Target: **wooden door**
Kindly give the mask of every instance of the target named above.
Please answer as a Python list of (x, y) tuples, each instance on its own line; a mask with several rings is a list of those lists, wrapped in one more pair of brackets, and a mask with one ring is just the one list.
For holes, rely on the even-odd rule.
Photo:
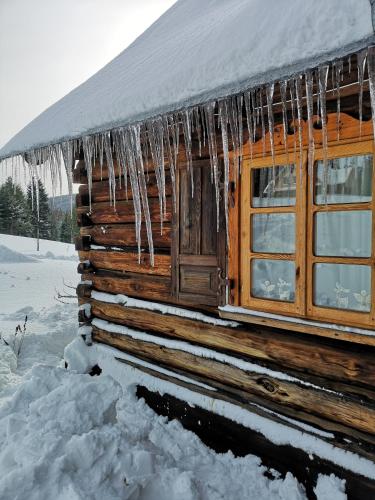
[(216, 306), (222, 304), (224, 300), (226, 287), (225, 272), (225, 250), (226, 244), (224, 222), (221, 214), (218, 232), (217, 227), (216, 201), (214, 184), (211, 180), (211, 173), (209, 160), (200, 160), (193, 163), (193, 174), (194, 194), (192, 198), (190, 175), (185, 164), (179, 168), (177, 176), (177, 208), (173, 224), (173, 237), (172, 246), (173, 261), (172, 270), (174, 294), (183, 302), (206, 306)]

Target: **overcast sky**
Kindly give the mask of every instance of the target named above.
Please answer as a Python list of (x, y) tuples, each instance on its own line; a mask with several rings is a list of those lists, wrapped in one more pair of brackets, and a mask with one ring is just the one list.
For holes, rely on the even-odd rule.
[(0, 0), (0, 147), (6, 143), (11, 137), (45, 109), (96, 72), (125, 48), (166, 10), (173, 4), (175, 0)]

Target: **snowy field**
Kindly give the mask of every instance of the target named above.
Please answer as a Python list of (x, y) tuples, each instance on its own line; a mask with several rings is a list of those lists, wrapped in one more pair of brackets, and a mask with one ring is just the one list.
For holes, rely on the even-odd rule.
[[(81, 371), (85, 370), (85, 345), (77, 335), (77, 307), (75, 299), (66, 305), (58, 302), (53, 298), (68, 285), (75, 286), (78, 280), (76, 269), (77, 263), (73, 246), (54, 242), (42, 242), (39, 254), (33, 240), (0, 235), (0, 331), (5, 342), (0, 340), (0, 500), (81, 500), (89, 498), (100, 500), (124, 499), (135, 500), (234, 500), (265, 499), (305, 500), (304, 489), (290, 473), (284, 479), (274, 473), (274, 479), (265, 476), (266, 469), (255, 455), (236, 459), (231, 453), (217, 454), (203, 445), (195, 435), (183, 429), (177, 421), (167, 422), (165, 418), (157, 416), (142, 400), (137, 400), (131, 387), (127, 389), (108, 376), (93, 377), (64, 369), (63, 353), (66, 346), (67, 358), (82, 359)], [(342, 500), (346, 498), (344, 484), (335, 477), (320, 476), (316, 489), (319, 500)], [(22, 334), (13, 334), (18, 324), (22, 327), (27, 314), (26, 332), (21, 343)]]

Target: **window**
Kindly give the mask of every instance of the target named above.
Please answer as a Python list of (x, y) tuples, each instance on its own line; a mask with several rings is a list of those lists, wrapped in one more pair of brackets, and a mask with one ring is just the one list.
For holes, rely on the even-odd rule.
[(241, 179), (240, 207), (240, 305), (254, 309), (364, 327), (374, 326), (375, 312), (373, 296), (375, 288), (375, 222), (373, 141), (365, 141), (357, 143), (330, 147), (325, 168), (322, 150), (316, 149), (314, 167), (310, 177), (308, 173), (307, 156), (305, 150), (301, 158), (297, 155), (276, 155), (274, 167), (270, 156), (244, 161)]

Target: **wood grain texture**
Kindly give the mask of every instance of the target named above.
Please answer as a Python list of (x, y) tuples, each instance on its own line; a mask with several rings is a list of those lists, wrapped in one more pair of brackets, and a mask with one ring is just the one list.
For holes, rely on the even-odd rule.
[[(137, 243), (134, 224), (100, 224), (81, 228), (79, 233), (83, 236), (89, 236), (92, 244), (107, 246), (130, 247), (137, 247)], [(171, 227), (170, 223), (165, 223), (163, 226), (163, 232), (161, 233), (160, 224), (152, 224), (152, 230), (153, 240), (155, 248), (164, 248), (169, 249), (171, 246)], [(147, 235), (145, 225), (142, 225), (141, 230), (141, 247), (147, 246)]]
[(104, 250), (92, 250), (79, 252), (80, 261), (90, 261), (90, 264), (96, 269), (104, 269), (118, 271), (124, 271), (145, 274), (149, 274), (165, 276), (171, 276), (171, 260), (170, 255), (156, 254), (154, 256), (154, 266), (151, 266), (150, 261), (150, 255), (143, 253), (138, 257), (138, 253), (131, 252)]
[(341, 342), (326, 345), (295, 336), (252, 329), (222, 327), (187, 318), (163, 314), (153, 311), (134, 309), (114, 304), (91, 300), (91, 305), (94, 316), (142, 330), (158, 333), (223, 351), (228, 351), (243, 356), (248, 356), (259, 361), (271, 362), (276, 366), (287, 367), (305, 374), (309, 374), (348, 384), (367, 386), (370, 390), (374, 390), (375, 384), (375, 349), (371, 348), (358, 350)]
[[(87, 206), (77, 207), (77, 215), (85, 214), (92, 224), (135, 223), (133, 200), (119, 200), (114, 206), (107, 202), (95, 203), (92, 204), (91, 209)], [(150, 198), (149, 203), (150, 217), (152, 222), (160, 222), (161, 218), (159, 201), (157, 198)], [(172, 207), (171, 198), (169, 197), (166, 202), (166, 213), (162, 218), (165, 222), (171, 221), (172, 215)], [(142, 218), (144, 219), (142, 211)]]
[[(93, 183), (91, 193), (91, 199), (93, 203), (102, 202), (108, 202), (110, 198), (110, 190), (109, 183), (106, 179), (102, 181)], [(118, 201), (122, 200), (133, 199), (133, 194), (131, 188), (130, 182), (128, 180), (127, 189), (125, 189), (124, 180), (121, 178), (121, 184), (117, 177), (116, 182), (115, 197)], [(151, 172), (147, 178), (146, 176), (148, 198), (158, 198), (158, 193), (157, 182), (155, 173)], [(87, 205), (87, 201), (89, 198), (89, 190), (88, 185), (81, 185), (79, 188), (79, 196), (77, 196), (77, 206)], [(171, 177), (167, 171), (166, 176), (166, 195), (171, 196), (172, 192)]]
[(375, 406), (368, 404), (364, 405), (347, 397), (344, 397), (309, 387), (308, 389), (290, 381), (279, 380), (267, 375), (242, 370), (234, 366), (190, 354), (183, 351), (168, 348), (149, 342), (139, 341), (126, 336), (105, 331), (93, 326), (93, 340), (105, 343), (124, 351), (141, 355), (156, 362), (160, 361), (167, 365), (185, 370), (214, 380), (221, 381), (225, 380), (226, 384), (256, 395), (268, 400), (316, 415), (320, 415), (328, 419), (370, 434), (375, 433)]

